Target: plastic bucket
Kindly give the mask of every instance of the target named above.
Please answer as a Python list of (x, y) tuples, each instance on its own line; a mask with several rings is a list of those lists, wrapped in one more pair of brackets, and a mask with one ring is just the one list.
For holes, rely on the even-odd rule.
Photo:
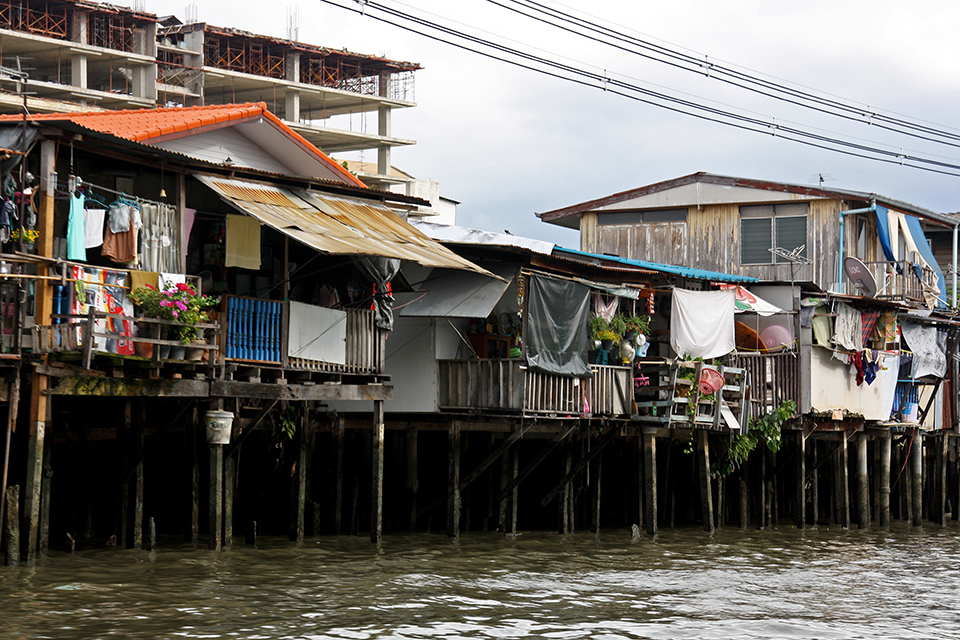
[(206, 440), (208, 444), (229, 444), (231, 437), (234, 413), (220, 410), (210, 410), (205, 413), (206, 435)]

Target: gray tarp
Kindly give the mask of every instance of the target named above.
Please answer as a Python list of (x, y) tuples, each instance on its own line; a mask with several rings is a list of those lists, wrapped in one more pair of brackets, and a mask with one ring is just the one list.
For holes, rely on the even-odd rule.
[(590, 287), (573, 282), (538, 276), (530, 276), (527, 291), (525, 334), (526, 359), (529, 367), (548, 373), (573, 377), (592, 377), (587, 360)]
[(355, 261), (360, 271), (374, 283), (373, 306), (375, 313), (375, 323), (377, 327), (392, 332), (394, 323), (393, 314), (394, 298), (389, 284), (399, 271), (401, 261), (397, 259), (380, 257), (366, 256)]

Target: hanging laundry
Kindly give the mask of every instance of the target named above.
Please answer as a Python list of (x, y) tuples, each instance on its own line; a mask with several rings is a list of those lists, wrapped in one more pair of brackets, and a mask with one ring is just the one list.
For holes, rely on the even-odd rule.
[(868, 349), (863, 351), (861, 357), (863, 374), (863, 378), (867, 385), (872, 385), (876, 378), (880, 368), (880, 359), (877, 351)]
[(97, 247), (103, 245), (104, 233), (104, 225), (106, 210), (102, 209), (86, 209), (84, 214), (85, 218), (85, 247), (88, 249)]
[(870, 346), (870, 335), (880, 316), (880, 312), (864, 312), (861, 314), (862, 330), (862, 346), (865, 348)]
[(84, 203), (86, 198), (83, 193), (78, 191), (73, 193), (70, 197), (70, 202), (67, 235), (67, 260), (86, 261), (86, 223)]
[(258, 271), (261, 267), (261, 239), (260, 222), (256, 218), (240, 215), (227, 215), (225, 231), (226, 235), (226, 252), (225, 267), (238, 267)]
[(901, 331), (904, 339), (913, 353), (913, 361), (911, 371), (911, 378), (915, 379), (924, 376), (931, 375), (942, 378), (946, 372), (946, 355), (938, 343), (938, 332), (936, 327), (923, 325), (913, 322), (903, 321), (901, 325)]
[(897, 337), (897, 316), (895, 312), (882, 312), (877, 321), (874, 330), (875, 337), (880, 341), (885, 342), (895, 342)]
[(125, 232), (130, 230), (131, 214), (131, 206), (124, 202), (118, 201), (109, 205), (109, 225), (110, 231), (116, 234)]
[(605, 301), (604, 296), (596, 292), (592, 293), (594, 311), (597, 316), (601, 317), (608, 322), (612, 319), (618, 310), (619, 302), (619, 297), (615, 296), (609, 296), (610, 302)]
[(679, 356), (700, 357), (706, 359), (723, 356), (736, 349), (734, 316), (735, 290), (699, 292), (680, 289), (673, 290), (670, 325), (671, 346)]
[(864, 374), (863, 363), (861, 353), (855, 352), (849, 355), (850, 363), (855, 370), (855, 374), (857, 386), (861, 386), (864, 380)]
[(862, 348), (863, 335), (861, 314), (851, 306), (844, 303), (839, 303), (836, 305), (837, 315), (833, 342), (843, 348), (850, 351), (855, 351)]
[[(118, 205), (114, 203), (109, 210), (110, 223), (107, 227), (101, 252), (103, 256), (107, 257), (119, 263), (131, 264), (137, 262), (137, 242), (138, 232), (133, 220), (133, 214), (134, 208), (125, 204)], [(114, 218), (124, 213), (127, 217), (126, 231), (117, 233), (114, 229)]]
[(826, 306), (816, 307), (816, 311), (812, 321), (814, 335), (817, 346), (830, 349), (833, 348), (830, 341), (833, 335), (832, 318), (828, 315)]

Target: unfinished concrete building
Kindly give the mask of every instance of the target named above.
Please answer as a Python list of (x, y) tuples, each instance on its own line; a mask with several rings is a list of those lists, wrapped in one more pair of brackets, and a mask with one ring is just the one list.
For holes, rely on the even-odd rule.
[[(184, 24), (175, 17), (162, 18), (135, 9), (81, 0), (0, 0), (0, 113), (21, 112), (24, 102), (31, 113), (181, 106), (263, 101), (290, 127), (329, 154), (370, 150), (376, 152), (376, 172), (361, 177), (371, 186), (405, 193), (408, 180), (390, 173), (392, 147), (414, 144), (414, 140), (394, 137), (391, 128), (392, 109), (415, 106), (413, 73), (419, 65), (198, 23)], [(368, 130), (367, 119), (376, 113), (376, 130)], [(19, 72), (27, 74), (26, 92)]]

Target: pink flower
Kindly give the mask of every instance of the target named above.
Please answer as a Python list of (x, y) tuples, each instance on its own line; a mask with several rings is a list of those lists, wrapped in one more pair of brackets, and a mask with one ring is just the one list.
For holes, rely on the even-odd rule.
[(173, 317), (176, 319), (178, 318), (179, 312), (175, 309), (173, 309), (172, 312)]
[(186, 311), (188, 307), (187, 306), (186, 304), (181, 301), (177, 300), (175, 303), (178, 309), (182, 311)]

